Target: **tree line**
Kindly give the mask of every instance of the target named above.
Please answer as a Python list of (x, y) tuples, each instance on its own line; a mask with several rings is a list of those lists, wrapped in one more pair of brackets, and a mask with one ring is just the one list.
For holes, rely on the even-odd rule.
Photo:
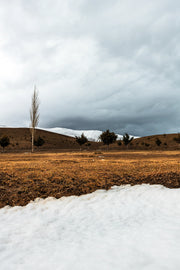
[[(118, 137), (114, 132), (110, 132), (109, 128), (108, 130), (104, 131), (99, 137), (99, 139), (105, 146), (106, 144), (108, 149), (109, 149), (109, 145), (116, 142)], [(122, 140), (118, 141), (118, 145), (121, 145), (122, 143), (122, 141), (127, 148), (128, 148), (129, 143), (134, 139), (134, 137), (130, 137), (128, 133), (125, 133), (123, 136)], [(81, 136), (76, 136), (76, 141), (80, 146), (80, 147), (84, 144), (88, 142), (88, 140), (86, 136), (82, 133)]]

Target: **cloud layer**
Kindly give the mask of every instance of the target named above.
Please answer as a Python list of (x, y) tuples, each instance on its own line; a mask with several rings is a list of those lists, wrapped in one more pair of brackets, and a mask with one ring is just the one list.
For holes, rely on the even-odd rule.
[(40, 126), (49, 127), (60, 126), (79, 129), (105, 129), (109, 128), (120, 133), (127, 132), (140, 136), (149, 134), (175, 132), (180, 131), (180, 78), (179, 74), (180, 64), (180, 5), (179, 1), (161, 0), (156, 1), (134, 0), (100, 0), (96, 1), (92, 0), (63, 1), (59, 0), (42, 0), (36, 1), (11, 0), (0, 2), (0, 98), (0, 125), (29, 126), (29, 110), (34, 83), (38, 87), (41, 104), (40, 109), (41, 118)]

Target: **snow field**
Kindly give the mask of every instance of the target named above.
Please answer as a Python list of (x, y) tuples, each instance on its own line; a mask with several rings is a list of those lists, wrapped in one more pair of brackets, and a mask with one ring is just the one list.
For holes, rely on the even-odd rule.
[(60, 199), (48, 198), (44, 200), (38, 199), (24, 207), (5, 207), (0, 210), (0, 270), (42, 269), (45, 270), (56, 269), (65, 270), (69, 269), (78, 270), (115, 269), (128, 270), (133, 269), (142, 270), (175, 270), (180, 269), (180, 190), (176, 189), (168, 189), (162, 186), (138, 185), (133, 187), (126, 185), (127, 186), (114, 187), (108, 191), (100, 190), (88, 195), (64, 197)]

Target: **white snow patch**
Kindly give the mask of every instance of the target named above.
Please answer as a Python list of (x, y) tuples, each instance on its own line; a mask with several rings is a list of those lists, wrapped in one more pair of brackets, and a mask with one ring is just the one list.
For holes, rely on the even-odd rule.
[(82, 133), (86, 136), (89, 141), (98, 141), (99, 139), (100, 134), (101, 136), (102, 131), (96, 130), (76, 130), (64, 128), (55, 127), (57, 128), (41, 128), (43, 129), (47, 131), (48, 131), (64, 135), (71, 136), (69, 137), (81, 136)]
[(180, 189), (168, 189), (161, 186), (139, 185), (132, 187), (128, 186), (114, 187), (110, 191), (100, 190), (88, 195), (64, 197), (60, 199), (48, 198), (44, 200), (38, 199), (24, 207), (5, 207), (0, 210), (0, 270), (30, 270), (34, 269), (39, 270), (47, 270), (58, 269), (65, 270), (69, 269), (78, 270), (97, 270), (101, 269), (106, 270), (132, 270), (175, 270), (180, 269)]

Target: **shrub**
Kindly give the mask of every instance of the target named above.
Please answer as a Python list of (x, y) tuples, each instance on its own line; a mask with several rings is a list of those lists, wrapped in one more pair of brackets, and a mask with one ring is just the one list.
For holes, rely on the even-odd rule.
[(82, 133), (80, 137), (76, 136), (75, 139), (76, 137), (76, 141), (80, 146), (88, 142), (88, 140), (86, 136)]
[(3, 146), (3, 151), (4, 153), (4, 148), (8, 146), (10, 143), (9, 137), (5, 135), (0, 139), (0, 144), (2, 148)]
[(39, 136), (37, 140), (34, 141), (34, 145), (38, 147), (42, 146), (45, 142), (44, 139)]
[(91, 144), (92, 143), (88, 142), (86, 144), (87, 147), (91, 146)]
[(120, 146), (122, 145), (122, 141), (120, 140), (116, 143)]
[(161, 141), (159, 138), (156, 138), (156, 142), (157, 146), (160, 146), (162, 142)]
[(178, 143), (180, 143), (180, 133), (178, 133), (178, 137), (175, 137), (172, 139)]

